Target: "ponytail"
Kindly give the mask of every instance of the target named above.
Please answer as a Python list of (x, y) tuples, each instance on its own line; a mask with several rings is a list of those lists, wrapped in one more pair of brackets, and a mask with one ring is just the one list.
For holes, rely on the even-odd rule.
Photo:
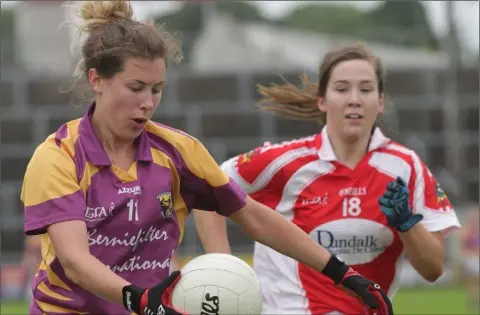
[(282, 85), (273, 84), (269, 87), (261, 85), (257, 85), (257, 89), (262, 97), (256, 106), (262, 110), (270, 111), (280, 116), (292, 119), (310, 121), (314, 121), (322, 124), (326, 124), (326, 114), (318, 109), (317, 103), (318, 95), (317, 97), (318, 85), (309, 81), (307, 75), (303, 74), (301, 78), (302, 87), (300, 88), (288, 82)]

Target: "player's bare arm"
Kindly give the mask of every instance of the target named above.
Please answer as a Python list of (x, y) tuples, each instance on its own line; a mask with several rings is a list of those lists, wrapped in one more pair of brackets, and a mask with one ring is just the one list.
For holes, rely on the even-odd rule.
[(358, 296), (360, 300), (368, 306), (369, 310), (375, 314), (393, 314), (391, 302), (378, 285), (364, 278), (316, 242), (311, 239), (304, 231), (290, 221), (286, 220), (277, 212), (247, 196), (245, 206), (228, 217), (241, 226), (246, 233), (255, 240), (320, 272), (354, 295)]
[(197, 232), (205, 252), (210, 253), (225, 253), (230, 254), (231, 252), (230, 246), (228, 240), (226, 218), (213, 211), (203, 211), (194, 209), (193, 213), (195, 221)]
[[(400, 177), (395, 181), (389, 183), (384, 194), (379, 200), (380, 205), (382, 212), (386, 215), (389, 225), (396, 229), (403, 244), (406, 257), (418, 273), (426, 280), (432, 282), (436, 281), (443, 273), (445, 256), (444, 231), (438, 231), (438, 227), (429, 231), (424, 224), (428, 224), (425, 219), (425, 215), (431, 215), (436, 214), (437, 216), (448, 215), (448, 211), (439, 211), (438, 207), (449, 209), (448, 200), (445, 195), (443, 202), (437, 195), (442, 192), (432, 175), (410, 186)], [(415, 187), (416, 190), (420, 185), (425, 188), (421, 189), (422, 194), (421, 198), (425, 200), (419, 205), (418, 201), (414, 199), (411, 207), (409, 195), (420, 195), (408, 187)], [(435, 208), (426, 209), (425, 203)]]
[(428, 232), (422, 224), (417, 224), (408, 231), (403, 233), (399, 233), (399, 236), (402, 241), (407, 258), (418, 273), (426, 280), (432, 282), (436, 281), (442, 274), (444, 269), (445, 252), (444, 243), (444, 232)]
[(85, 222), (81, 221), (65, 221), (48, 226), (48, 233), (55, 249), (57, 257), (65, 271), (66, 276), (73, 282), (96, 295), (115, 303), (121, 304), (123, 300), (122, 291), (123, 287), (131, 284), (117, 275), (95, 257), (91, 255), (89, 250), (87, 228)]
[(247, 203), (245, 207), (230, 216), (231, 219), (241, 226), (248, 235), (257, 241), (266, 245), (285, 255), (289, 256), (320, 272), (323, 271), (331, 256), (329, 252), (312, 239), (297, 226), (289, 221), (284, 219), (281, 215), (262, 204), (247, 196)]

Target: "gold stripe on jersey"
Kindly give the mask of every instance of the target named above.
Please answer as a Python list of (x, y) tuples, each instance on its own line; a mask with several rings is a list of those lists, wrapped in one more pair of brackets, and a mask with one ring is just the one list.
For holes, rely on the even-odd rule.
[(118, 179), (124, 183), (132, 182), (137, 180), (137, 162), (134, 162), (127, 171), (126, 171), (114, 165), (110, 166), (112, 171)]
[(180, 193), (180, 179), (175, 165), (171, 159), (163, 152), (159, 150), (153, 148), (151, 149), (153, 162), (158, 165), (164, 167), (169, 168), (172, 173), (173, 181), (172, 193), (173, 201), (174, 206), (177, 217), (180, 232), (179, 243), (180, 244), (183, 238), (184, 232), (184, 224), (186, 219), (188, 215), (188, 209), (185, 202), (182, 197)]
[(82, 178), (79, 185), (85, 197), (88, 189), (91, 183), (91, 178), (99, 171), (99, 167), (98, 167), (94, 165), (89, 161), (87, 161), (86, 164)]
[(57, 306), (47, 303), (36, 300), (35, 301), (35, 302), (42, 311), (48, 313), (53, 313), (66, 314), (70, 313), (79, 314), (86, 314), (89, 312), (81, 312), (74, 310), (62, 307)]
[(44, 282), (42, 282), (35, 288), (44, 294), (50, 297), (60, 300), (67, 301), (71, 301), (72, 299), (64, 296), (51, 290), (48, 287)]
[[(76, 177), (76, 168), (74, 163), (71, 158), (66, 153), (62, 152), (54, 142), (48, 141), (40, 145), (39, 149), (33, 154), (31, 163), (35, 165), (27, 170), (24, 181), (21, 198), (23, 200), (25, 207), (37, 205), (47, 201), (75, 193), (79, 190)], [(28, 189), (29, 193), (25, 195), (25, 185), (35, 185), (43, 189)], [(53, 181), (55, 185), (50, 185)]]
[(225, 185), (229, 182), (229, 178), (222, 172), (218, 171), (219, 167), (218, 165), (203, 145), (197, 140), (179, 131), (175, 131), (152, 123), (146, 125), (145, 131), (152, 133), (170, 143), (180, 154), (184, 162), (192, 173), (199, 178), (207, 181), (210, 186), (217, 187)]
[[(76, 176), (76, 166), (72, 159), (75, 154), (75, 149), (74, 145), (79, 135), (78, 130), (80, 119), (66, 123), (67, 131), (66, 137), (60, 139), (60, 148), (56, 143), (56, 133), (51, 134), (37, 149), (34, 153), (29, 164), (35, 164), (37, 167), (29, 168), (24, 180), (24, 185), (34, 183), (38, 186), (43, 186), (47, 189), (30, 189), (27, 197), (22, 188), (21, 199), (24, 203), (25, 207), (37, 205), (52, 199), (59, 198), (74, 193), (78, 191)], [(55, 188), (48, 184), (54, 177), (56, 183)]]
[(55, 250), (48, 234), (42, 234), (41, 237), (42, 256), (43, 258), (42, 263), (40, 269), (46, 271), (47, 275), (48, 282), (52, 285), (57, 286), (66, 290), (72, 291), (70, 287), (54, 273), (52, 269), (49, 267), (50, 265), (56, 257)]
[[(75, 154), (75, 150), (74, 145), (77, 140), (79, 136), (79, 131), (80, 119), (77, 119), (66, 123), (67, 129), (67, 135), (65, 138), (61, 139), (61, 143), (60, 148), (64, 151), (70, 156), (73, 157)], [(55, 134), (53, 134), (46, 139), (50, 140), (51, 137), (51, 139), (55, 144)]]

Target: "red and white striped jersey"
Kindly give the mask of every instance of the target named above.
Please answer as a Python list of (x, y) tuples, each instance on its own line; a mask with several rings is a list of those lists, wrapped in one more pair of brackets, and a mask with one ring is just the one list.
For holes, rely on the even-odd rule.
[[(337, 162), (325, 127), (320, 134), (279, 144), (268, 144), (224, 162), (221, 168), (234, 180), (249, 193), (252, 198), (274, 209), (297, 225), (328, 250), (336, 254), (364, 276), (376, 282), (393, 298), (397, 288), (395, 281), (399, 261), (403, 251), (403, 246), (395, 230), (388, 226), (386, 218), (379, 208), (378, 200), (383, 194), (388, 183), (400, 175), (409, 186), (411, 206), (414, 212), (424, 214), (422, 224), (430, 231), (444, 231), (460, 226), (456, 215), (448, 199), (428, 169), (415, 152), (385, 137), (378, 127), (373, 133), (368, 152), (353, 170)], [(354, 298), (347, 295), (335, 287), (329, 278), (261, 244), (255, 243), (254, 267), (260, 279), (264, 292), (263, 314), (327, 314), (331, 312), (339, 312), (345, 314), (361, 314), (365, 307)]]

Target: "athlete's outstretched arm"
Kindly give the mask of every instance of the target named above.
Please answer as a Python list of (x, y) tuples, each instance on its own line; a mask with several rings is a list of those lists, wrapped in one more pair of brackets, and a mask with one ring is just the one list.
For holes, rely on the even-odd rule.
[(247, 196), (247, 204), (243, 208), (232, 214), (229, 218), (241, 226), (244, 231), (251, 237), (257, 241), (285, 255), (289, 256), (302, 263), (322, 273), (331, 256), (329, 252), (316, 242), (311, 239), (306, 233), (297, 226), (266, 206)]
[(371, 309), (365, 314), (393, 315), (392, 305), (388, 298), (378, 285), (364, 278), (343, 262), (339, 260), (336, 256), (332, 255), (324, 248), (308, 236), (304, 231), (275, 211), (247, 196), (245, 206), (236, 212), (235, 212), (228, 217), (239, 224), (247, 234), (257, 241), (266, 245), (277, 251), (294, 259), (322, 273), (331, 279), (337, 284), (345, 288), (367, 305)]
[(130, 283), (117, 275), (95, 257), (91, 255), (89, 250), (87, 228), (85, 222), (81, 221), (65, 221), (48, 226), (48, 233), (60, 262), (65, 271), (66, 276), (73, 282), (96, 295), (108, 300), (119, 304), (123, 303), (122, 287), (130, 285)]
[(206, 211), (194, 209), (193, 211), (197, 232), (203, 247), (206, 253), (224, 253), (231, 254), (231, 251), (228, 239), (226, 221), (225, 217), (220, 215), (214, 211)]

